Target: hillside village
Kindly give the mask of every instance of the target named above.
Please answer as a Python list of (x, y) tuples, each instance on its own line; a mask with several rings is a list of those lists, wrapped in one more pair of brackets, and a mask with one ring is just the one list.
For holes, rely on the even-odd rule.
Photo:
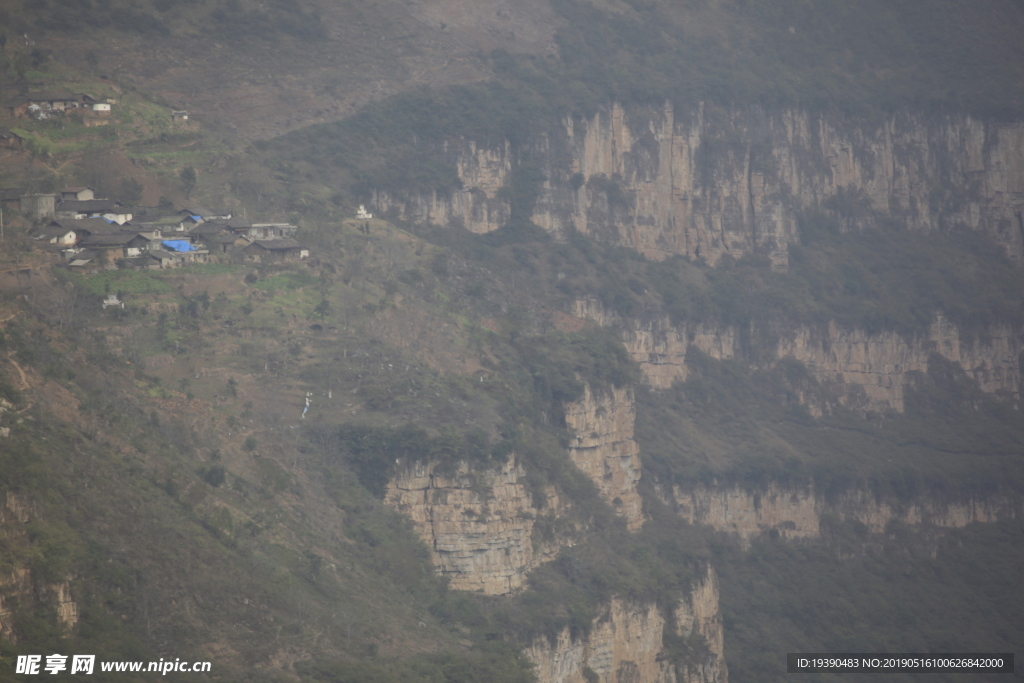
[[(237, 219), (230, 210), (211, 210), (196, 204), (176, 206), (167, 199), (156, 206), (147, 206), (100, 196), (92, 186), (67, 186), (55, 192), (31, 192), (22, 187), (0, 187), (0, 207), (7, 215), (7, 220), (17, 217), (31, 224), (30, 238), (60, 258), (59, 263), (74, 272), (91, 273), (115, 269), (156, 270), (217, 261), (273, 263), (301, 260), (309, 257), (309, 250), (294, 238), (298, 228), (288, 223), (254, 222)], [(6, 100), (0, 113), (10, 127), (0, 128), (0, 148), (16, 153), (28, 144), (16, 127), (23, 122), (46, 122), (94, 127), (111, 123), (117, 98), (102, 99), (58, 90), (17, 95)], [(186, 110), (171, 110), (168, 119), (177, 129), (193, 125)]]
[(65, 265), (73, 271), (94, 273), (114, 269), (154, 270), (180, 267), (187, 264), (217, 261), (274, 263), (300, 260), (309, 257), (309, 250), (295, 240), (296, 226), (286, 223), (256, 223), (235, 219), (229, 211), (214, 211), (196, 205), (176, 210), (171, 207), (126, 207), (119, 200), (95, 198), (93, 189), (88, 187), (68, 187), (55, 194), (24, 194), (17, 188), (0, 189), (0, 200), (7, 211), (19, 211), (35, 220), (36, 226), (29, 232), (32, 239), (60, 254)]
[[(83, 179), (80, 173), (47, 173), (45, 183), (29, 177), (32, 165), (25, 160), (68, 159), (68, 155), (55, 156), (56, 145), (66, 139), (90, 139), (83, 129), (107, 126), (115, 137), (149, 135), (158, 141), (176, 134), (195, 134), (200, 124), (185, 110), (162, 107), (135, 95), (132, 108), (121, 96), (122, 89), (101, 77), (93, 86), (118, 96), (96, 96), (83, 92), (75, 92), (44, 79), (28, 84), (47, 89), (5, 96), (0, 107), (0, 153), (11, 156), (27, 175), (6, 175), (0, 188), (0, 236), (5, 223), (28, 229), (27, 236), (53, 256), (58, 266), (80, 273), (93, 274), (109, 270), (164, 270), (196, 263), (284, 263), (309, 258), (309, 248), (296, 239), (298, 227), (286, 222), (252, 222), (236, 217), (231, 209), (210, 209), (192, 201), (188, 190), (174, 201), (163, 196), (151, 206), (144, 205), (140, 191), (131, 199), (110, 198), (85, 183), (62, 187), (57, 183)], [(124, 182), (138, 183), (136, 179), (124, 175)], [(172, 180), (183, 169), (172, 170)], [(157, 184), (167, 190), (166, 179)], [(12, 83), (5, 91), (20, 87)], [(195, 171), (188, 167), (194, 183)], [(96, 141), (104, 148), (102, 136)]]

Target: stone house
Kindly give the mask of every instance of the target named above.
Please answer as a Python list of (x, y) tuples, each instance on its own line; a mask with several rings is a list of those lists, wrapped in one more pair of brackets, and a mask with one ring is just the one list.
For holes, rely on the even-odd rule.
[(152, 250), (155, 240), (148, 236), (135, 232), (121, 232), (112, 234), (95, 234), (85, 238), (80, 243), (83, 248), (95, 251), (101, 256), (97, 260), (102, 264), (112, 264), (121, 259), (137, 257)]
[(38, 193), (40, 194), (24, 195), (21, 198), (21, 211), (31, 216), (32, 218), (37, 220), (54, 216), (57, 199), (57, 195), (50, 193)]
[(95, 196), (95, 192), (92, 188), (84, 186), (73, 186), (64, 188), (60, 192), (60, 199), (62, 202), (67, 201), (82, 201), (93, 200)]
[(161, 216), (149, 216), (140, 220), (133, 216), (132, 222), (147, 228), (157, 229), (164, 233), (180, 233), (189, 234), (192, 229), (202, 224), (201, 218), (198, 220), (191, 216), (183, 216), (179, 214), (172, 214)]
[(74, 246), (79, 240), (79, 236), (74, 230), (56, 223), (51, 223), (50, 225), (44, 226), (32, 232), (32, 239), (38, 242), (57, 245), (63, 247)]
[(68, 266), (72, 270), (78, 272), (86, 272), (98, 266), (97, 261), (100, 255), (98, 251), (86, 249), (77, 252), (71, 255)]
[(220, 222), (208, 222), (194, 227), (189, 231), (188, 236), (193, 243), (203, 245), (210, 253), (219, 254), (224, 254), (237, 248), (244, 248), (250, 244), (250, 240), (228, 227), (228, 223)]
[(294, 261), (308, 258), (309, 254), (308, 248), (301, 245), (294, 239), (284, 238), (285, 239), (257, 240), (241, 250), (247, 260), (265, 263), (276, 263)]
[(5, 188), (0, 190), (0, 205), (4, 210), (17, 211), (21, 211), (21, 198), (25, 192), (22, 188)]
[(26, 96), (21, 95), (6, 100), (3, 105), (4, 114), (12, 118), (26, 118), (28, 115), (29, 100)]
[(111, 234), (122, 231), (122, 226), (109, 222), (102, 218), (68, 219), (54, 219), (46, 226), (49, 228), (64, 228), (75, 231), (79, 241), (93, 234)]
[(258, 224), (254, 223), (251, 227), (249, 233), (250, 238), (256, 240), (267, 240), (291, 238), (297, 233), (298, 227), (285, 223), (262, 223)]
[(229, 210), (221, 209), (217, 210), (197, 205), (192, 205), (182, 209), (178, 213), (184, 216), (193, 216), (205, 221), (226, 220), (230, 220), (234, 214)]
[(0, 128), (0, 148), (13, 149), (21, 149), (23, 145), (23, 138), (16, 133), (5, 128)]
[(184, 239), (176, 240), (162, 240), (158, 248), (177, 256), (184, 262), (188, 262), (203, 263), (208, 261), (209, 251), (199, 247)]
[(181, 267), (186, 261), (178, 255), (160, 248), (155, 248), (139, 255), (125, 260), (126, 267), (136, 270), (157, 270)]
[(80, 95), (74, 95), (68, 92), (60, 91), (51, 91), (47, 92), (29, 93), (25, 96), (28, 98), (29, 106), (37, 105), (44, 110), (63, 112), (72, 109), (76, 109), (83, 106), (83, 97)]
[(132, 215), (122, 203), (116, 200), (106, 199), (92, 199), (90, 200), (66, 200), (61, 202), (56, 211), (57, 218), (73, 218), (102, 217), (121, 225), (131, 220)]

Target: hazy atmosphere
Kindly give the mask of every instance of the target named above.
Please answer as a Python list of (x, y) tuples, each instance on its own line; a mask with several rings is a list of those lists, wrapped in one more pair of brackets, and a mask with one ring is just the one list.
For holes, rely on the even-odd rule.
[(1009, 680), (1024, 633), (1024, 432), (1024, 4), (1011, 0), (0, 0), (0, 681), (66, 680), (291, 683), (583, 683), (964, 682)]

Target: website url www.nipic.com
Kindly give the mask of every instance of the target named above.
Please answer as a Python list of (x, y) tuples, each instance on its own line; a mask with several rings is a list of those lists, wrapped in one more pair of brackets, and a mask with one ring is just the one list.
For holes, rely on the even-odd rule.
[(47, 656), (37, 655), (18, 655), (14, 673), (26, 675), (69, 673), (89, 675), (98, 670), (102, 672), (145, 672), (166, 675), (170, 673), (199, 673), (211, 671), (211, 663), (202, 661), (194, 662), (177, 659), (144, 662), (130, 661), (96, 661), (96, 655), (76, 655), (70, 656), (55, 654)]

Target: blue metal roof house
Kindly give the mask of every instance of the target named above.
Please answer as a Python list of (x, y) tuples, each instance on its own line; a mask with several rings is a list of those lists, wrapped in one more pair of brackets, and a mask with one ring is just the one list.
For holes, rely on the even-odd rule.
[(196, 247), (186, 240), (165, 240), (161, 243), (166, 248), (179, 253), (189, 252), (198, 250)]

